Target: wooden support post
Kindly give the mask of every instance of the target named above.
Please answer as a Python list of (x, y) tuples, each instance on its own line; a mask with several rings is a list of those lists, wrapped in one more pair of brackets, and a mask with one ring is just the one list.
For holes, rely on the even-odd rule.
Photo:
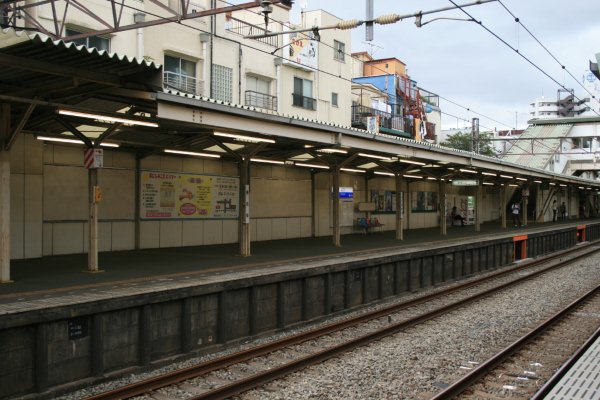
[(99, 270), (98, 263), (98, 207), (95, 190), (98, 185), (98, 172), (96, 168), (92, 168), (88, 170), (89, 207), (89, 212), (88, 227), (89, 231), (88, 240), (88, 264), (86, 272), (95, 273), (104, 271)]
[(246, 157), (239, 162), (240, 185), (240, 205), (241, 203), (239, 219), (239, 233), (240, 255), (246, 257), (251, 255), (250, 221), (250, 172), (250, 157)]
[(439, 193), (440, 215), (440, 233), (443, 235), (447, 235), (447, 223), (446, 216), (447, 212), (446, 207), (446, 186), (445, 181), (439, 180)]
[(10, 200), (11, 196), (10, 189), (10, 153), (4, 146), (9, 135), (10, 125), (10, 105), (1, 103), (0, 108), (0, 283), (8, 283), (12, 282), (10, 278)]
[(402, 177), (398, 172), (395, 177), (396, 201), (396, 240), (403, 240), (403, 206), (402, 181)]
[(480, 232), (481, 219), (482, 212), (481, 214), (482, 202), (482, 184), (480, 181), (476, 188), (475, 215), (475, 230), (476, 232)]
[(506, 186), (501, 186), (500, 189), (500, 203), (501, 225), (502, 229), (506, 229), (507, 224), (507, 220), (506, 209), (507, 208), (506, 201)]
[(337, 247), (341, 247), (341, 240), (340, 217), (339, 188), (339, 178), (340, 173), (339, 167), (335, 167), (333, 170), (333, 176), (332, 195), (332, 209), (333, 239), (333, 245)]

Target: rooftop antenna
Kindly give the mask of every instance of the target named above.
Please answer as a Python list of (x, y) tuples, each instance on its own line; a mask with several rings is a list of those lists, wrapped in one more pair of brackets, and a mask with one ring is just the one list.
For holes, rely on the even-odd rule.
[(377, 50), (373, 50), (373, 48), (382, 49), (384, 49), (384, 47), (370, 42), (363, 41), (362, 43), (366, 46), (370, 47), (369, 48), (369, 54), (373, 59), (373, 56), (376, 51)]

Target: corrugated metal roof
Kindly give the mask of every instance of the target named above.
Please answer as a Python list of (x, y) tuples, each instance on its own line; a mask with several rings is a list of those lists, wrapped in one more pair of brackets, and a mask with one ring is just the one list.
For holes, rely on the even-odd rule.
[(528, 127), (520, 136), (520, 139), (533, 139), (531, 140), (517, 140), (502, 159), (511, 162), (524, 166), (532, 168), (543, 169), (547, 166), (554, 153), (558, 151), (561, 141), (560, 137), (566, 137), (573, 125), (571, 124), (560, 124), (556, 125), (536, 125)]

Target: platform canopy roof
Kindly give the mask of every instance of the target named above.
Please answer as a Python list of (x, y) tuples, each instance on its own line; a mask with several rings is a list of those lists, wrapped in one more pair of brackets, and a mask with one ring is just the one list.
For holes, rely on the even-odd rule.
[(10, 104), (11, 128), (12, 134), (4, 145), (9, 147), (13, 137), (21, 132), (47, 137), (76, 139), (88, 146), (97, 146), (101, 143), (119, 145), (122, 151), (134, 152), (139, 157), (171, 151), (201, 153), (201, 157), (219, 157), (224, 160), (239, 161), (243, 158), (250, 158), (254, 161), (309, 168), (316, 173), (341, 168), (345, 172), (363, 174), (367, 177), (378, 175), (399, 175), (412, 181), (467, 178), (483, 180), (495, 184), (517, 184), (545, 180), (599, 189), (600, 182), (562, 175), (498, 159), (387, 134), (372, 134), (364, 130), (299, 117), (162, 89), (162, 66), (62, 41), (54, 41), (43, 35), (4, 30), (0, 34), (0, 103)]

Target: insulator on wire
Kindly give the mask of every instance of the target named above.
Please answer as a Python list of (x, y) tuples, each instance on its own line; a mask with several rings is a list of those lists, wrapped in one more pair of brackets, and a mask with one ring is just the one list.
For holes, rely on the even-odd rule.
[(377, 23), (381, 25), (390, 24), (397, 22), (401, 19), (399, 15), (397, 14), (386, 14), (388, 15), (384, 15), (380, 16), (374, 20)]
[(362, 22), (356, 19), (351, 19), (353, 20), (346, 20), (342, 21), (337, 24), (337, 28), (341, 30), (352, 29), (357, 27), (361, 25)]

